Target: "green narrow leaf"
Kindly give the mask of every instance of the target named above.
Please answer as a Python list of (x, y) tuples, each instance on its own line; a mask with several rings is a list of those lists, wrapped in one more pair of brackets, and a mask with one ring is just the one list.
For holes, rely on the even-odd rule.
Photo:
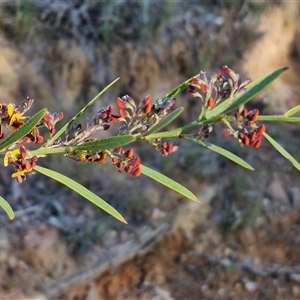
[(272, 122), (278, 122), (295, 123), (300, 123), (300, 117), (287, 117), (280, 115), (266, 116), (268, 115), (260, 115), (262, 116), (258, 116), (257, 121)]
[(300, 165), (298, 161), (287, 151), (276, 141), (269, 135), (266, 133), (263, 134), (263, 135), (278, 152), (288, 160), (290, 161), (295, 168), (299, 171), (300, 171)]
[(165, 95), (162, 99), (170, 98), (174, 98), (176, 96), (184, 90), (186, 89), (188, 83), (190, 83), (193, 79), (194, 78), (200, 75), (198, 74), (190, 78), (175, 88), (170, 92)]
[(4, 198), (0, 196), (0, 205), (7, 214), (11, 221), (14, 217), (14, 212), (10, 205)]
[(176, 109), (169, 114), (158, 123), (155, 125), (142, 136), (146, 136), (150, 134), (151, 134), (160, 130), (169, 124), (179, 116), (184, 110), (184, 108), (182, 107), (180, 107)]
[(20, 127), (14, 132), (7, 137), (4, 141), (0, 143), (0, 151), (4, 150), (13, 144), (26, 135), (41, 121), (45, 114), (47, 110), (48, 109), (42, 109), (42, 110), (38, 112), (29, 119), (25, 124)]
[(76, 192), (77, 193), (97, 206), (102, 209), (115, 218), (120, 221), (127, 224), (126, 220), (125, 220), (119, 212), (102, 199), (83, 186), (81, 185), (77, 182), (62, 174), (52, 170), (39, 166), (35, 166), (35, 170), (65, 185)]
[(221, 155), (241, 166), (245, 168), (250, 170), (254, 170), (254, 168), (245, 161), (236, 155), (229, 151), (216, 145), (212, 144), (208, 142), (197, 141), (197, 140), (190, 138), (187, 139), (195, 142), (204, 147)]
[(171, 189), (187, 198), (196, 202), (200, 202), (195, 195), (186, 188), (180, 184), (166, 176), (152, 169), (145, 166), (146, 165), (141, 165), (142, 173), (147, 176)]
[(71, 147), (71, 150), (102, 150), (111, 149), (119, 147), (126, 145), (135, 141), (135, 136), (125, 135), (123, 136), (115, 136), (87, 142), (83, 144), (77, 146)]
[[(234, 102), (232, 98), (228, 99), (210, 111), (205, 115), (206, 119), (210, 119), (218, 115), (222, 114), (226, 114), (230, 112), (238, 109), (241, 105), (245, 104), (249, 101), (264, 89), (284, 72), (289, 68), (284, 67), (279, 69), (268, 75), (260, 78), (252, 82), (246, 86), (246, 92), (241, 95), (235, 98)], [(230, 102), (233, 101), (233, 103)]]
[(74, 122), (90, 107), (91, 107), (94, 102), (101, 96), (114, 84), (120, 79), (118, 78), (116, 79), (108, 85), (99, 93), (76, 114), (76, 115), (72, 117), (70, 121), (63, 126), (52, 138), (47, 141), (47, 143), (48, 145), (52, 143), (55, 140), (62, 134), (63, 134), (68, 127)]
[(296, 106), (292, 108), (285, 113), (284, 114), (285, 117), (289, 117), (294, 115), (295, 114), (300, 111), (300, 105), (299, 105), (297, 106)]

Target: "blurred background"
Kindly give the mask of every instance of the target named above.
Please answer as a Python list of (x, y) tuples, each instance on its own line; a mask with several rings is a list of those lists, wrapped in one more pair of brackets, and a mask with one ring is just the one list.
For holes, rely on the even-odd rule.
[[(15, 219), (9, 222), (4, 212), (0, 212), (0, 299), (144, 299), (160, 300), (183, 299), (300, 299), (300, 259), (299, 255), (300, 207), (299, 173), (264, 140), (261, 149), (240, 148), (236, 141), (222, 136), (222, 127), (216, 127), (209, 140), (241, 156), (256, 169), (252, 173), (219, 156), (193, 144), (176, 142), (180, 149), (171, 156), (162, 158), (147, 145), (139, 144), (134, 149), (144, 163), (178, 181), (195, 193), (201, 201), (201, 205), (193, 203), (145, 177), (134, 178), (117, 172), (109, 163), (105, 165), (80, 164), (60, 157), (49, 157), (41, 163), (78, 181), (114, 206), (130, 224), (123, 225), (65, 187), (38, 174), (29, 177), (20, 185), (10, 177), (12, 170), (0, 168), (0, 191), (2, 196), (10, 202), (16, 213)], [(210, 73), (226, 64), (244, 77), (256, 79), (286, 65), (290, 69), (249, 105), (260, 109), (263, 114), (280, 114), (299, 102), (300, 56), (299, 3), (283, 1), (234, 1), (226, 0), (204, 1), (132, 1), (128, 0), (112, 1), (72, 0), (32, 1), (0, 1), (0, 88), (1, 102), (21, 104), (27, 95), (35, 99), (34, 111), (46, 107), (52, 112), (64, 111), (66, 121), (115, 78), (121, 78), (87, 113), (90, 117), (101, 108), (115, 102), (116, 97), (128, 94), (138, 101), (148, 94), (157, 99), (201, 70)], [(299, 160), (299, 130), (296, 126), (267, 124), (267, 131)], [(198, 109), (198, 103), (185, 92), (177, 96), (177, 106), (185, 106), (185, 111), (176, 125), (187, 123)]]

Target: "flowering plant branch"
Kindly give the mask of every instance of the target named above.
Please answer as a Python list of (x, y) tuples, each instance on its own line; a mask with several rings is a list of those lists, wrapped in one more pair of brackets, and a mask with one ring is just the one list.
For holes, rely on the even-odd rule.
[[(143, 174), (157, 181), (191, 200), (199, 202), (195, 195), (180, 184), (160, 173), (140, 163), (140, 158), (136, 156), (132, 147), (124, 147), (138, 140), (149, 143), (157, 153), (163, 156), (167, 156), (178, 150), (178, 146), (165, 139), (173, 138), (192, 141), (199, 145), (217, 153), (252, 171), (253, 167), (241, 158), (229, 151), (207, 141), (216, 123), (224, 123), (224, 135), (234, 137), (242, 147), (247, 146), (259, 148), (264, 137), (285, 157), (300, 171), (300, 163), (270, 136), (266, 132), (266, 125), (259, 122), (281, 122), (300, 123), (300, 118), (293, 116), (300, 110), (300, 106), (294, 107), (283, 115), (264, 116), (259, 114), (259, 109), (247, 110), (245, 106), (249, 101), (283, 73), (288, 68), (282, 68), (253, 82), (248, 79), (241, 82), (238, 74), (226, 66), (212, 74), (210, 78), (203, 72), (189, 79), (164, 96), (152, 103), (151, 96), (147, 96), (137, 103), (129, 96), (118, 97), (116, 101), (118, 110), (116, 114), (112, 105), (101, 109), (91, 118), (86, 117), (85, 125), (75, 123), (79, 117), (109, 88), (119, 79), (114, 81), (104, 89), (57, 132), (55, 127), (56, 123), (63, 119), (63, 112), (50, 113), (46, 108), (40, 111), (30, 118), (26, 114), (34, 102), (29, 96), (22, 105), (0, 103), (0, 136), (3, 140), (0, 144), (0, 158), (5, 166), (11, 165), (15, 168), (11, 176), (21, 183), (26, 180), (26, 176), (37, 171), (64, 184), (120, 221), (126, 223), (122, 215), (105, 201), (75, 181), (53, 170), (39, 166), (39, 159), (51, 155), (61, 155), (79, 162), (105, 164), (109, 158), (119, 172), (124, 172), (136, 177)], [(194, 97), (199, 98), (199, 111), (196, 119), (185, 125), (172, 130), (162, 131), (165, 127), (176, 119), (183, 111), (184, 107), (174, 108), (176, 101), (175, 97), (185, 89)], [(95, 138), (94, 133), (99, 130), (109, 130), (112, 123), (120, 123), (118, 135), (106, 138)], [(11, 219), (15, 216), (8, 202), (0, 196), (0, 204)], [(43, 127), (48, 130), (49, 136), (46, 141), (39, 131)], [(26, 149), (26, 143), (32, 143), (41, 146), (34, 150)], [(2, 128), (7, 127), (10, 131), (10, 135), (5, 138)]]

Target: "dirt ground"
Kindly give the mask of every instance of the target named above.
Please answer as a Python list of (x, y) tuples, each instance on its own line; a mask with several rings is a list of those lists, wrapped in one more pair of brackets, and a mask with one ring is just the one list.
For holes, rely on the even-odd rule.
[[(12, 205), (16, 213), (15, 219), (9, 223), (4, 213), (0, 215), (0, 299), (149, 299), (153, 300), (194, 299), (300, 299), (300, 226), (300, 196), (299, 173), (265, 141), (259, 150), (242, 148), (223, 138), (219, 128), (210, 139), (235, 152), (254, 166), (255, 172), (243, 170), (220, 156), (186, 144), (180, 144), (180, 149), (171, 159), (158, 157), (142, 144), (136, 150), (142, 160), (182, 183), (197, 195), (202, 204), (192, 203), (144, 177), (136, 179), (118, 173), (110, 166), (84, 166), (79, 169), (77, 163), (53, 159), (47, 163), (54, 168), (77, 180), (105, 199), (124, 215), (129, 225), (120, 224), (69, 190), (36, 174), (21, 185), (11, 180), (7, 168), (0, 173), (0, 192)], [(89, 47), (64, 31), (47, 29), (47, 39), (42, 35), (35, 39), (28, 35), (20, 41), (9, 37), (4, 29), (0, 36), (0, 90), (3, 99), (21, 99), (28, 94), (36, 99), (37, 109), (46, 105), (53, 111), (64, 110), (71, 115), (71, 110), (80, 107), (113, 79), (120, 76), (120, 82), (101, 99), (99, 105), (105, 106), (119, 95), (129, 94), (138, 100), (148, 94), (155, 98), (161, 96), (202, 68), (210, 72), (226, 63), (239, 72), (254, 79), (267, 74), (282, 66), (289, 66), (290, 70), (254, 101), (266, 113), (282, 113), (299, 102), (300, 55), (299, 6), (296, 2), (261, 6), (258, 11), (246, 5), (228, 5), (184, 6), (181, 14), (175, 15), (159, 26), (153, 39), (138, 40), (123, 28), (112, 44), (104, 45), (93, 41)], [(267, 124), (267, 130), (298, 159), (299, 131), (296, 126)], [(184, 93), (176, 100), (187, 104), (186, 110), (179, 122), (184, 122), (193, 112), (195, 105)]]

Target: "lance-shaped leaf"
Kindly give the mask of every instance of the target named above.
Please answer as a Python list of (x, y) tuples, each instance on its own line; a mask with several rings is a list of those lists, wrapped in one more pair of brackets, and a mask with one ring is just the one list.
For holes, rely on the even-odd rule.
[(76, 114), (72, 117), (70, 121), (63, 126), (52, 138), (48, 140), (47, 144), (49, 145), (50, 144), (55, 140), (62, 134), (64, 133), (69, 126), (73, 123), (90, 107), (91, 107), (94, 102), (101, 96), (115, 83), (120, 79), (118, 78), (116, 79), (108, 85), (99, 93), (88, 103)]
[(70, 148), (70, 150), (89, 150), (93, 151), (111, 149), (119, 147), (126, 145), (135, 141), (135, 137), (133, 136), (126, 135), (122, 136), (117, 136), (100, 139), (87, 142)]
[(300, 111), (300, 105), (298, 105), (294, 107), (289, 110), (285, 113), (284, 114), (285, 117), (289, 117), (294, 115), (295, 114)]
[(234, 99), (230, 98), (225, 101), (210, 111), (206, 113), (205, 117), (208, 119), (212, 118), (218, 115), (225, 114), (238, 109), (241, 106), (245, 104), (249, 101), (264, 89), (284, 72), (289, 68), (285, 67), (279, 69), (268, 75), (260, 78), (252, 82), (246, 86), (246, 92), (238, 96)]
[(196, 77), (200, 75), (198, 74), (190, 78), (181, 84), (165, 95), (162, 99), (170, 98), (174, 98), (176, 96), (184, 90), (185, 90), (188, 84), (189, 83)]
[(179, 107), (173, 111), (165, 117), (158, 123), (156, 124), (149, 130), (144, 134), (143, 135), (143, 136), (147, 136), (148, 135), (156, 132), (162, 129), (169, 124), (174, 120), (182, 113), (184, 109), (183, 107)]
[(127, 224), (126, 220), (123, 217), (119, 212), (102, 199), (83, 186), (81, 185), (77, 182), (62, 174), (52, 170), (39, 166), (35, 166), (35, 170), (61, 183), (65, 185), (76, 192), (77, 193), (97, 206), (102, 209), (115, 218), (120, 221)]
[(229, 151), (216, 145), (212, 144), (208, 142), (204, 142), (200, 141), (190, 138), (187, 139), (195, 142), (204, 147), (221, 155), (241, 166), (245, 168), (250, 170), (254, 170), (254, 168), (245, 161), (236, 155)]
[(15, 143), (23, 137), (32, 131), (36, 126), (42, 119), (46, 113), (47, 109), (43, 109), (37, 113), (28, 120), (25, 124), (20, 127), (6, 138), (3, 142), (0, 143), (0, 151), (4, 150)]
[(145, 166), (146, 165), (141, 165), (142, 173), (147, 176), (171, 189), (187, 198), (196, 202), (200, 202), (195, 195), (186, 188), (180, 184), (166, 176), (161, 173), (154, 170)]
[(274, 116), (260, 115), (262, 116), (258, 116), (257, 121), (272, 122), (278, 122), (295, 123), (300, 123), (300, 117), (286, 117), (282, 115), (272, 115)]
[(292, 163), (293, 166), (299, 171), (300, 171), (300, 165), (298, 161), (287, 151), (276, 141), (269, 135), (267, 133), (263, 133), (264, 136), (272, 145), (279, 153)]
[(9, 204), (4, 198), (0, 196), (0, 205), (7, 214), (11, 221), (14, 217), (14, 212), (10, 205)]

